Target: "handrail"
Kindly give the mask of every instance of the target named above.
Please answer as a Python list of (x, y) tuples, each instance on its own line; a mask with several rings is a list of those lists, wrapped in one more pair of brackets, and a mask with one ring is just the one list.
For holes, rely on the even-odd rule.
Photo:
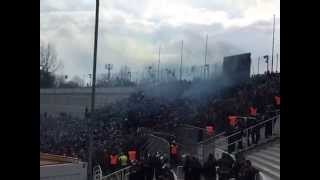
[(189, 128), (203, 130), (207, 130), (204, 128), (198, 127), (193, 125), (187, 124), (182, 124), (179, 126), (183, 126)]
[(164, 142), (170, 147), (170, 143), (165, 139), (161, 137), (151, 134), (149, 134), (150, 136), (158, 139)]
[(176, 136), (169, 133), (158, 132), (156, 131), (152, 131), (152, 134), (156, 134), (169, 136), (172, 137), (176, 137)]
[(133, 166), (130, 166), (123, 168), (114, 172), (107, 175), (101, 178), (103, 179), (108, 178), (118, 173), (122, 172), (131, 168)]
[[(258, 124), (251, 126), (248, 128), (242, 130), (238, 130), (237, 132), (225, 137), (224, 138), (226, 139), (232, 136), (239, 134), (248, 132), (249, 128), (250, 129), (256, 128), (255, 127), (267, 122), (271, 121), (271, 122), (276, 118), (280, 117), (280, 115), (277, 115), (273, 117), (264, 121), (258, 123)], [(220, 150), (223, 147), (227, 147), (231, 145), (236, 144), (239, 142), (242, 142), (242, 138), (239, 138), (241, 139), (235, 141), (232, 143), (219, 146)], [(240, 151), (244, 151), (250, 148), (251, 147), (246, 147), (248, 148), (244, 148)]]
[(234, 160), (235, 160), (235, 156), (232, 154), (230, 154), (230, 153), (219, 148), (216, 148), (216, 150), (223, 152), (221, 153), (226, 153), (228, 155)]
[(221, 137), (225, 134), (226, 134), (225, 130), (224, 132), (218, 134), (205, 140), (198, 142), (198, 144), (202, 144), (212, 140), (212, 139), (216, 139)]
[(236, 134), (238, 134), (242, 132), (243, 131), (247, 131), (249, 129), (253, 129), (253, 128), (265, 123), (266, 122), (270, 121), (277, 118), (278, 117), (280, 117), (280, 115), (277, 115), (271, 118), (260, 122), (256, 124), (244, 129), (239, 129), (238, 131), (240, 132), (236, 132), (232, 134), (225, 137), (223, 138), (228, 138), (235, 135)]

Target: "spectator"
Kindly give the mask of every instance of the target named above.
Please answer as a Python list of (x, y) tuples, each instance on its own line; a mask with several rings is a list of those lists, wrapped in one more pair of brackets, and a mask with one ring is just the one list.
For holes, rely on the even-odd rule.
[(209, 154), (208, 160), (204, 163), (203, 168), (203, 172), (205, 179), (206, 180), (216, 180), (216, 168), (217, 164), (215, 159), (213, 155), (211, 154)]
[(185, 163), (183, 167), (184, 175), (184, 180), (192, 180), (191, 177), (192, 179), (192, 174), (191, 176), (192, 170), (191, 172), (192, 168), (192, 167), (191, 163), (192, 165), (192, 161), (190, 157), (191, 156), (186, 156), (186, 158)]
[(239, 172), (239, 180), (256, 180), (258, 175), (259, 171), (253, 167), (252, 166), (250, 160), (246, 160), (244, 166), (242, 167), (241, 168)]
[(119, 157), (119, 161), (122, 168), (127, 166), (128, 162), (128, 157), (122, 152), (121, 152)]
[(201, 174), (201, 170), (202, 168), (200, 163), (199, 160), (194, 157), (192, 157), (191, 164), (191, 176), (190, 176), (192, 180), (200, 180)]
[(230, 178), (232, 166), (233, 165), (233, 161), (232, 158), (230, 158), (228, 154), (224, 153), (222, 154), (222, 158), (218, 160), (217, 165), (218, 163), (219, 169), (219, 176), (220, 180), (228, 180)]

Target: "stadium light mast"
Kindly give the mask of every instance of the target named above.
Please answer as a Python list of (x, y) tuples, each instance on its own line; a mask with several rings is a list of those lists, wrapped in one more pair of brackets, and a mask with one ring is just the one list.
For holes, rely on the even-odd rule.
[(180, 81), (182, 81), (182, 65), (183, 51), (183, 41), (182, 39), (181, 50), (181, 56), (180, 69)]
[(273, 34), (272, 49), (272, 54), (271, 61), (272, 67), (271, 68), (271, 72), (273, 72), (273, 66), (274, 52), (274, 40), (275, 26), (275, 16), (274, 14), (273, 28)]
[(258, 58), (258, 75), (259, 73), (259, 68), (260, 56)]
[(207, 59), (207, 45), (208, 37), (208, 33), (206, 36), (206, 40), (205, 53), (205, 58), (204, 71), (204, 79), (206, 79), (206, 73)]
[(277, 59), (276, 64), (276, 74), (278, 71), (278, 59), (279, 61), (278, 56), (278, 52), (276, 55), (276, 61)]
[(88, 180), (91, 180), (92, 178), (92, 148), (93, 144), (92, 139), (93, 139), (92, 134), (92, 130), (91, 123), (93, 115), (95, 108), (95, 93), (96, 77), (96, 73), (97, 55), (97, 50), (98, 32), (99, 14), (99, 0), (96, 0), (95, 19), (95, 26), (94, 43), (94, 47), (93, 66), (93, 73), (92, 84), (91, 103), (91, 116), (89, 116), (88, 121), (89, 139), (88, 158), (88, 172), (87, 170), (88, 176)]
[(158, 82), (160, 82), (160, 47), (159, 45), (159, 50), (158, 63), (158, 67), (157, 71), (158, 77)]

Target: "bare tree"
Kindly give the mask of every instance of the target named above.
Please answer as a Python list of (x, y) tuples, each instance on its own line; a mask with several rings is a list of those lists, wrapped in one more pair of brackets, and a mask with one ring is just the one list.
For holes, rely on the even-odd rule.
[(55, 73), (58, 69), (62, 67), (62, 65), (60, 61), (59, 62), (57, 58), (57, 54), (56, 50), (52, 44), (48, 43), (40, 42), (40, 70), (44, 71), (45, 72)]
[(130, 75), (129, 71), (130, 73), (130, 68), (129, 67), (125, 65), (126, 66), (122, 66), (120, 69), (119, 74), (121, 80), (129, 80), (129, 75)]
[(109, 75), (104, 73), (100, 74), (97, 78), (97, 87), (107, 87), (110, 83), (111, 80), (109, 80)]
[(79, 86), (79, 87), (83, 87), (84, 85), (85, 84), (83, 79), (76, 75), (77, 76), (75, 76), (70, 80), (73, 82)]

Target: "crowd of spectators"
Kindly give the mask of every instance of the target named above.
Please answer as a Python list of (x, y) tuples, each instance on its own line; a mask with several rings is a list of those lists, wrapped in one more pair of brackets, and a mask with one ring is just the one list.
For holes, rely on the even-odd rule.
[[(274, 108), (274, 96), (280, 96), (280, 73), (272, 74), (258, 75), (254, 76), (244, 83), (230, 87), (218, 89), (205, 97), (200, 99), (189, 96), (178, 96), (175, 94), (184, 94), (182, 90), (192, 86), (190, 82), (183, 84), (183, 88), (176, 88), (180, 91), (174, 93), (176, 97), (165, 98), (163, 94), (159, 96), (154, 96), (145, 91), (140, 91), (134, 94), (128, 99), (102, 108), (90, 115), (91, 123), (91, 127), (93, 130), (94, 164), (99, 164), (103, 166), (103, 169), (108, 169), (109, 160), (105, 158), (112, 154), (118, 154), (121, 152), (127, 152), (133, 148), (139, 150), (145, 141), (144, 137), (138, 136), (137, 129), (140, 127), (145, 127), (157, 131), (166, 132), (170, 134), (175, 134), (175, 128), (181, 123), (191, 124), (203, 128), (209, 124), (214, 125), (216, 133), (224, 131), (228, 129), (227, 117), (231, 115), (242, 116), (247, 116), (249, 106), (256, 106), (259, 114), (266, 114), (269, 108)], [(88, 124), (86, 118), (80, 118), (72, 117), (66, 114), (61, 114), (57, 116), (48, 115), (46, 114), (40, 114), (40, 151), (48, 153), (64, 155), (77, 157), (86, 161), (87, 160), (88, 134)], [(171, 92), (164, 92), (168, 94)]]
[(202, 176), (206, 180), (216, 180), (218, 176), (220, 180), (228, 180), (232, 178), (236, 180), (256, 180), (259, 175), (259, 171), (252, 166), (250, 160), (246, 160), (243, 155), (237, 155), (235, 160), (230, 156), (226, 153), (223, 153), (221, 158), (217, 160), (215, 158), (211, 153), (206, 161), (202, 166), (197, 158), (193, 157), (187, 156), (183, 167), (184, 177), (185, 180), (200, 180)]

